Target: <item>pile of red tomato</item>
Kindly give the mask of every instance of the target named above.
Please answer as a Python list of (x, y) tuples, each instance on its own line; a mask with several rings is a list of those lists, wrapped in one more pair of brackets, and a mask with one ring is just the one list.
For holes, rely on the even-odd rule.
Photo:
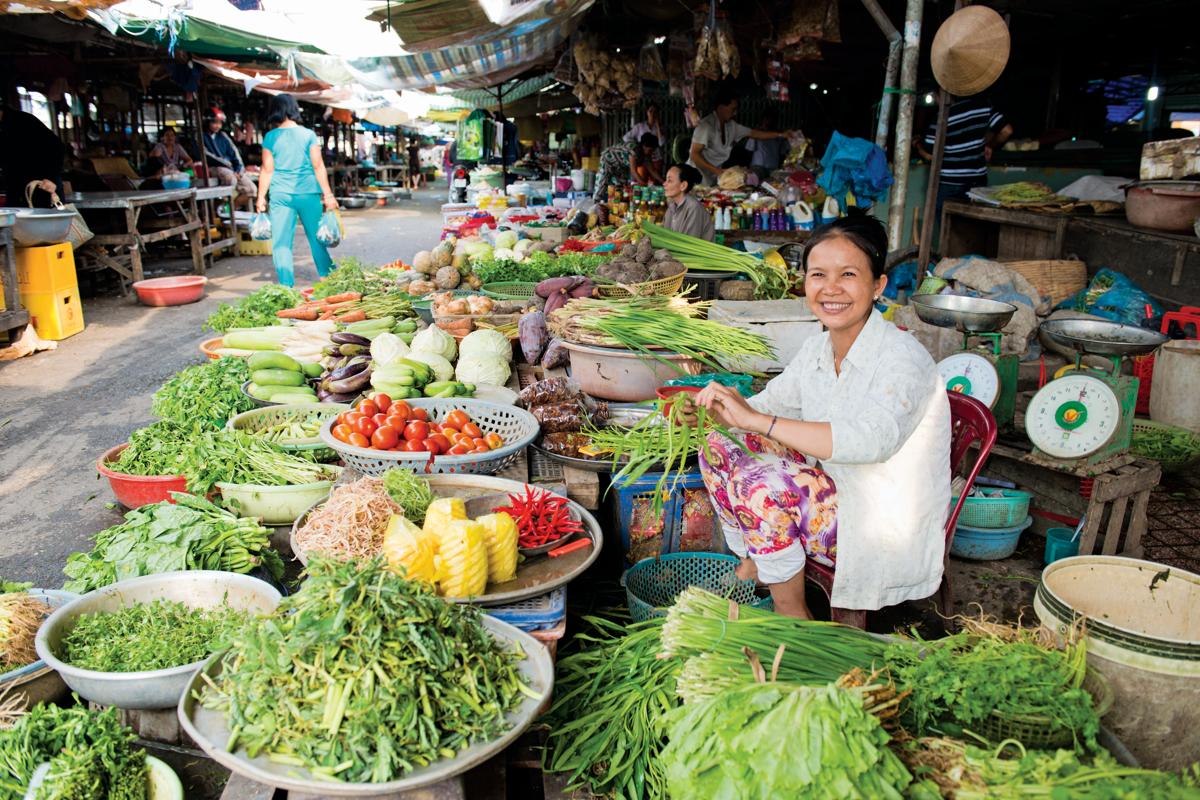
[(338, 441), (361, 448), (419, 453), (423, 452), (435, 455), (464, 455), (472, 453), (487, 453), (504, 446), (504, 439), (497, 433), (484, 434), (465, 412), (457, 409), (448, 413), (442, 423), (432, 422), (424, 408), (414, 408), (402, 399), (393, 401), (387, 394), (375, 393), (360, 401), (352, 410), (339, 414), (330, 432)]

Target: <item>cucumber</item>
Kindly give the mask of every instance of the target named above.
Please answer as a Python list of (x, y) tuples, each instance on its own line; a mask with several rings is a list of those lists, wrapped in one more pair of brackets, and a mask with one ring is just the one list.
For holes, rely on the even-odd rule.
[(291, 357), (281, 352), (267, 352), (257, 352), (248, 358), (248, 365), (251, 371), (274, 369), (280, 369), (298, 372), (302, 371), (302, 365)]
[(324, 368), (319, 362), (308, 363), (302, 364), (302, 369), (305, 376), (309, 378), (319, 378), (324, 372)]
[(251, 372), (251, 380), (260, 386), (269, 385), (296, 387), (303, 384), (305, 380), (303, 372), (284, 369), (260, 369)]
[(273, 326), (276, 330), (260, 329), (236, 329), (228, 331), (224, 334), (223, 340), (224, 347), (238, 349), (260, 351), (278, 351), (282, 349), (282, 338), (289, 334), (289, 329), (283, 326)]
[(302, 393), (294, 392), (277, 392), (272, 395), (271, 402), (279, 404), (303, 404), (312, 403), (317, 401), (315, 394)]
[(260, 386), (252, 381), (247, 387), (246, 391), (253, 398), (264, 401), (270, 401), (276, 387), (266, 387)]

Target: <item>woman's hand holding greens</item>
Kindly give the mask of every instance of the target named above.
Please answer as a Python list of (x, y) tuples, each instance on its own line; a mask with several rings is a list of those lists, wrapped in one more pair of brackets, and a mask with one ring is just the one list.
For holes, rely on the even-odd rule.
[(722, 425), (762, 434), (765, 430), (764, 423), (766, 416), (752, 408), (738, 390), (715, 382), (711, 382), (697, 394), (695, 402), (706, 409)]

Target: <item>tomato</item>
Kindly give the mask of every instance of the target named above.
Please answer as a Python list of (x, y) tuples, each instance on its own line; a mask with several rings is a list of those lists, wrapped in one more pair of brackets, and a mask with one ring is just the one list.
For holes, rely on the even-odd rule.
[(349, 419), (350, 411), (346, 411), (337, 415), (336, 422), (341, 425), (349, 425)]
[(411, 414), (411, 406), (403, 399), (393, 400), (391, 407), (389, 409), (389, 413), (394, 412), (402, 412), (407, 414)]
[(372, 421), (378, 426), (382, 426), (387, 424), (388, 418), (386, 414), (378, 413), (372, 416)]
[(413, 408), (411, 411), (412, 419), (420, 421), (429, 422), (429, 417), (428, 412), (423, 408)]
[(489, 453), (490, 449), (485, 445), (474, 448), (471, 452), (480, 454)]
[(490, 433), (485, 437), (485, 441), (490, 448), (494, 450), (504, 446), (504, 440), (498, 433)]
[(439, 432), (443, 433), (448, 436), (456, 435), (460, 433), (460, 429), (452, 424), (445, 422), (440, 425)]
[(348, 443), (354, 446), (362, 448), (370, 448), (370, 440), (364, 435), (356, 431), (350, 434), (349, 437)]
[(472, 443), (475, 448), (485, 448), (486, 450), (490, 450), (485, 439), (481, 437), (476, 437), (472, 439)]
[(381, 412), (387, 413), (392, 403), (390, 396), (382, 392), (378, 392), (371, 395), (370, 399), (374, 402)]
[(354, 432), (352, 428), (348, 425), (343, 423), (339, 423), (332, 428), (331, 432), (334, 437), (338, 440), (345, 443), (349, 443), (350, 434)]
[(408, 441), (420, 441), (429, 437), (430, 433), (428, 422), (414, 421), (408, 423), (404, 429), (403, 436)]
[(376, 403), (368, 399), (360, 401), (356, 408), (357, 411), (365, 416), (372, 417), (381, 412)]
[(461, 444), (457, 444), (449, 449), (448, 454), (453, 455), (463, 455), (471, 452), (471, 448)]
[(407, 452), (426, 452), (427, 449), (423, 441), (419, 440), (409, 440), (403, 444), (402, 449)]
[(357, 432), (368, 438), (374, 433), (377, 427), (378, 427), (374, 421), (366, 417), (362, 417), (353, 426), (356, 432)]
[(468, 422), (461, 427), (462, 432), (474, 438), (482, 438), (484, 435), (480, 428), (473, 423)]
[(463, 410), (455, 410), (446, 415), (445, 423), (451, 425), (459, 430), (466, 424), (470, 422), (468, 415)]
[(446, 453), (452, 448), (453, 444), (448, 437), (440, 433), (434, 433), (429, 436), (427, 441), (435, 442), (438, 446), (438, 453)]
[(432, 438), (428, 438), (422, 441), (423, 449), (436, 455), (439, 455), (445, 452), (441, 447), (438, 441)]
[(347, 413), (345, 424), (355, 427), (357, 425), (358, 421), (364, 418), (362, 414), (355, 411), (352, 411)]
[(390, 450), (396, 447), (399, 441), (399, 437), (396, 429), (385, 424), (380, 426), (373, 434), (371, 438), (371, 445), (377, 449)]

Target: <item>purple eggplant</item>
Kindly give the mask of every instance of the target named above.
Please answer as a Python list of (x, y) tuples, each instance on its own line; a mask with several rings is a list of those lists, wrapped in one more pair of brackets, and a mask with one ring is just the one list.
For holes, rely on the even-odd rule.
[(329, 381), (328, 387), (331, 392), (339, 394), (348, 393), (359, 393), (370, 385), (371, 369), (365, 369), (344, 379)]
[(368, 363), (364, 361), (362, 362), (352, 363), (334, 370), (329, 373), (329, 377), (330, 381), (338, 381), (346, 379), (356, 375), (367, 369)]
[(332, 342), (339, 345), (346, 344), (354, 344), (369, 347), (371, 343), (369, 339), (349, 332), (338, 332), (333, 334), (330, 338)]

